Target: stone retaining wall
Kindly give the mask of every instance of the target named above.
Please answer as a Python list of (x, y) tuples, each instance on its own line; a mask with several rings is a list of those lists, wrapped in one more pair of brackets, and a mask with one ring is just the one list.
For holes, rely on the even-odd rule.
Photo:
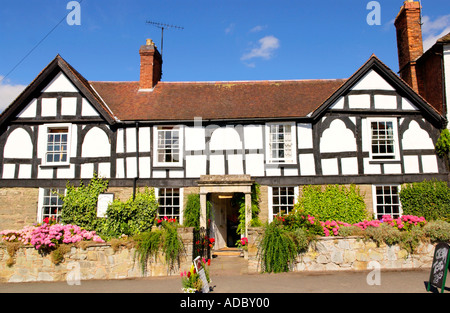
[(152, 259), (148, 263), (146, 274), (142, 272), (141, 266), (135, 257), (135, 249), (124, 246), (119, 246), (115, 248), (109, 244), (90, 243), (84, 247), (71, 247), (69, 252), (64, 255), (64, 261), (56, 266), (52, 261), (50, 255), (42, 256), (33, 246), (23, 246), (18, 249), (14, 257), (14, 265), (8, 266), (7, 261), (10, 257), (4, 244), (0, 245), (0, 282), (66, 281), (70, 284), (75, 284), (83, 280), (102, 279), (118, 279), (161, 276), (179, 275), (181, 269), (188, 269), (192, 263), (193, 243), (193, 228), (179, 228), (179, 234), (184, 243), (185, 251), (181, 259), (180, 269), (177, 265), (171, 272), (164, 261), (164, 255), (160, 255), (156, 261)]
[[(372, 241), (366, 241), (360, 238), (354, 237), (342, 238), (344, 237), (324, 237), (310, 244), (308, 251), (300, 254), (291, 269), (293, 271), (305, 271), (309, 272), (320, 271), (368, 270), (373, 269), (373, 265), (372, 261), (376, 261), (380, 269), (412, 269), (431, 268), (435, 245), (432, 244), (422, 243), (412, 255), (405, 250), (396, 245), (390, 246), (383, 244), (378, 247), (376, 243)], [(257, 248), (257, 242), (258, 238), (262, 233), (262, 229), (258, 228), (249, 228), (248, 264), (250, 273), (256, 273), (261, 271), (261, 267), (258, 261)]]

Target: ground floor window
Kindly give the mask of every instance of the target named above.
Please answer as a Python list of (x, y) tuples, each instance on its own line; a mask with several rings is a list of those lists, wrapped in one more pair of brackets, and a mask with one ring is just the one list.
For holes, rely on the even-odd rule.
[(383, 215), (389, 215), (393, 217), (393, 218), (397, 218), (401, 216), (401, 205), (399, 195), (399, 185), (378, 185), (374, 187), (374, 196), (375, 219), (381, 219)]
[(159, 206), (158, 209), (158, 214), (160, 218), (164, 217), (171, 218), (175, 218), (181, 223), (181, 188), (159, 188), (157, 193)]
[(298, 187), (270, 187), (269, 190), (269, 217), (272, 221), (273, 218), (279, 214), (283, 215), (291, 212), (294, 208), (295, 201), (298, 196)]
[(62, 207), (63, 205), (63, 201), (60, 197), (61, 194), (65, 194), (65, 189), (49, 188), (40, 188), (39, 207), (39, 213), (38, 220), (41, 222), (47, 218), (51, 219), (55, 219), (59, 222), (61, 218)]

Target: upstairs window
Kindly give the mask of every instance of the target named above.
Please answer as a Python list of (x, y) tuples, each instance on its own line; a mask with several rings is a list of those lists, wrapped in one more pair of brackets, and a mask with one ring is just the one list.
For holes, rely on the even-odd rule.
[(156, 166), (182, 166), (182, 130), (180, 127), (164, 126), (162, 127), (156, 127), (155, 132), (154, 139), (156, 148), (154, 157)]
[(295, 164), (296, 147), (295, 128), (295, 123), (279, 123), (275, 124), (268, 124), (266, 129), (267, 131), (266, 137), (267, 143), (267, 150), (266, 155), (269, 163), (278, 164)]
[(46, 163), (68, 163), (68, 147), (69, 131), (68, 127), (64, 127), (52, 128), (48, 127), (47, 130), (47, 150), (45, 158), (46, 158)]
[(371, 145), (371, 154), (372, 160), (398, 160), (397, 127), (397, 123), (395, 119), (370, 119)]

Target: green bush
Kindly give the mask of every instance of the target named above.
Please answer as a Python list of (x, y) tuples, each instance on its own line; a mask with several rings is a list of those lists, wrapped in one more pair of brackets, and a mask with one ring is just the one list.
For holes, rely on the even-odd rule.
[(450, 240), (450, 223), (443, 221), (439, 220), (437, 221), (432, 221), (426, 224), (423, 229), (426, 235), (431, 241), (436, 242), (442, 241), (445, 242), (449, 242)]
[(143, 232), (150, 231), (155, 222), (158, 207), (158, 203), (155, 196), (154, 189), (150, 189), (146, 187), (143, 192), (137, 191), (134, 200), (132, 197), (125, 202), (118, 199), (113, 201), (113, 202), (108, 208), (106, 214), (107, 218), (104, 222), (103, 230), (103, 234), (109, 237), (117, 237), (123, 235), (134, 235)]
[(61, 222), (65, 224), (71, 224), (79, 226), (88, 230), (97, 230), (101, 227), (102, 221), (101, 219), (97, 218), (97, 203), (99, 194), (100, 194), (106, 191), (108, 187), (108, 181), (100, 178), (99, 178), (95, 172), (94, 175), (90, 182), (87, 186), (80, 182), (80, 187), (75, 187), (67, 183), (66, 188), (66, 195), (59, 195), (63, 202), (61, 217)]
[(408, 215), (423, 216), (427, 221), (440, 220), (450, 221), (450, 189), (446, 182), (434, 180), (430, 181), (426, 181), (419, 183), (405, 184), (407, 185), (402, 186), (400, 193), (400, 198), (404, 215)]
[(283, 225), (275, 220), (275, 221), (265, 226), (263, 236), (259, 246), (259, 253), (263, 272), (272, 272), (277, 273), (289, 271), (289, 267), (293, 264), (299, 253), (308, 247), (308, 241), (306, 233), (303, 229), (297, 229), (294, 231), (287, 230)]
[(186, 205), (185, 209), (183, 213), (184, 217), (183, 225), (186, 227), (193, 227), (197, 230), (199, 230), (200, 226), (200, 195), (198, 194), (189, 194), (187, 197)]
[(300, 200), (295, 204), (295, 208), (299, 210), (304, 214), (313, 216), (321, 221), (339, 221), (352, 224), (362, 221), (368, 217), (363, 195), (361, 195), (360, 190), (355, 185), (351, 185), (348, 187), (336, 185), (327, 185), (324, 191), (321, 186), (310, 186), (303, 186), (302, 196), (298, 199)]

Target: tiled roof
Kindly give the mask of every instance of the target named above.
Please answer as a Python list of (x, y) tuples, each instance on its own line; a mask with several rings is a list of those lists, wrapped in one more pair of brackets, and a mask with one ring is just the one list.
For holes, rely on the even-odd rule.
[(230, 82), (159, 82), (152, 91), (139, 91), (139, 82), (89, 82), (120, 121), (185, 121), (200, 117), (205, 120), (248, 119), (269, 118), (286, 118), (305, 117), (316, 109), (347, 80), (340, 79), (338, 80), (303, 80), (281, 81), (252, 81)]
[(442, 37), (437, 40), (437, 43), (449, 43), (450, 41), (450, 31), (448, 34)]

